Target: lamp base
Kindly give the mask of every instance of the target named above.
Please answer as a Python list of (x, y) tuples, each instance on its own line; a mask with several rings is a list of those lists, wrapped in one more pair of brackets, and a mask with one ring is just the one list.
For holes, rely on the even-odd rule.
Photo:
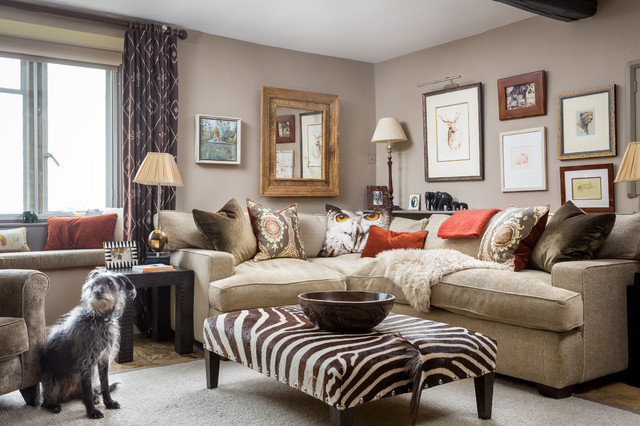
[(147, 265), (152, 264), (161, 264), (170, 265), (170, 256), (169, 252), (160, 252), (148, 251), (146, 257), (144, 260), (143, 264)]

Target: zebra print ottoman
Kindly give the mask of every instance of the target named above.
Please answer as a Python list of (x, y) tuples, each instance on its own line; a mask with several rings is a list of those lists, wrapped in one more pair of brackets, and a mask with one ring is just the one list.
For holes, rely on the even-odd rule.
[(322, 401), (329, 405), (331, 425), (351, 425), (353, 418), (352, 407), (382, 398), (412, 392), (410, 419), (415, 423), (420, 396), (423, 389), (465, 378), (474, 378), (478, 416), (483, 419), (491, 418), (494, 373), (497, 348), (495, 340), (460, 327), (393, 313), (369, 333), (339, 333), (320, 330), (306, 318), (299, 305), (238, 311), (207, 318), (204, 323), (204, 343), (206, 363), (207, 385), (209, 389), (217, 387), (220, 357), (235, 361)]

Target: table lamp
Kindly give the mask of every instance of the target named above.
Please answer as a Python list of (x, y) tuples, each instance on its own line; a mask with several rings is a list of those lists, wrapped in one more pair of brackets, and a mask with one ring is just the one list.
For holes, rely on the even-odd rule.
[(148, 239), (149, 245), (152, 251), (148, 256), (158, 257), (162, 256), (162, 251), (166, 246), (168, 242), (168, 236), (161, 230), (160, 221), (161, 191), (161, 185), (170, 186), (183, 186), (182, 180), (177, 165), (173, 156), (169, 153), (149, 152), (143, 161), (133, 181), (140, 184), (158, 186), (157, 197), (157, 210), (158, 218), (157, 229), (151, 232)]
[(634, 198), (638, 196), (636, 189), (635, 182), (640, 180), (640, 141), (637, 141), (629, 143), (624, 154), (617, 174), (614, 182), (630, 182), (628, 189), (628, 198)]
[(407, 138), (398, 119), (389, 117), (387, 118), (381, 118), (378, 122), (371, 143), (387, 143), (388, 162), (387, 160), (388, 167), (389, 183), (388, 187), (389, 193), (389, 202), (392, 209), (399, 208), (393, 204), (392, 168), (391, 144), (394, 143), (407, 141)]

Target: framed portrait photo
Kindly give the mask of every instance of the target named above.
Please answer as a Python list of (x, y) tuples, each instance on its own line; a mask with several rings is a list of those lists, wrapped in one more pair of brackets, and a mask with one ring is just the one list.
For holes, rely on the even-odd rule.
[(545, 127), (538, 127), (529, 129), (500, 133), (500, 140), (501, 186), (502, 192), (532, 191), (547, 190), (546, 169), (546, 136)]
[(292, 143), (296, 141), (295, 134), (295, 115), (283, 115), (276, 117), (276, 143)]
[(408, 210), (420, 210), (420, 208), (421, 194), (417, 193), (413, 194), (410, 194), (409, 197)]
[(500, 79), (497, 82), (498, 89), (499, 115), (499, 120), (505, 120), (536, 116), (546, 115), (546, 75), (544, 70), (524, 74)]
[(370, 210), (381, 210), (389, 206), (388, 190), (388, 186), (367, 186), (367, 198), (368, 204), (367, 208)]
[(233, 165), (240, 164), (241, 158), (241, 118), (211, 116), (210, 115), (196, 114), (195, 145), (195, 149), (196, 163), (213, 164), (226, 164)]
[(443, 181), (484, 180), (483, 159), (482, 93), (482, 87), (481, 82), (469, 85), (422, 94), (424, 140), (425, 146), (424, 154), (425, 158), (425, 178), (426, 182)]
[(107, 269), (114, 269), (129, 268), (138, 264), (138, 260), (137, 245), (135, 241), (114, 241), (110, 242), (104, 242), (103, 245), (105, 257), (105, 265)]
[(559, 160), (616, 156), (615, 101), (615, 85), (610, 85), (597, 88), (566, 93), (558, 95), (557, 107), (558, 111), (557, 123), (558, 127), (558, 156)]
[(613, 181), (613, 163), (602, 164), (560, 167), (561, 195), (561, 205), (570, 200), (578, 207), (586, 212), (615, 212)]

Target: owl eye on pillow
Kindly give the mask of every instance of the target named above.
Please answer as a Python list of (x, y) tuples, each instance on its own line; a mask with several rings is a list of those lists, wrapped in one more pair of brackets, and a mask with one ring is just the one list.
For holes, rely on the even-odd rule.
[(348, 253), (361, 252), (366, 244), (370, 227), (375, 225), (383, 229), (388, 229), (390, 224), (391, 218), (390, 211), (374, 211), (369, 213), (353, 212), (334, 206), (326, 204), (327, 218), (327, 232), (320, 251), (317, 257), (333, 257)]

